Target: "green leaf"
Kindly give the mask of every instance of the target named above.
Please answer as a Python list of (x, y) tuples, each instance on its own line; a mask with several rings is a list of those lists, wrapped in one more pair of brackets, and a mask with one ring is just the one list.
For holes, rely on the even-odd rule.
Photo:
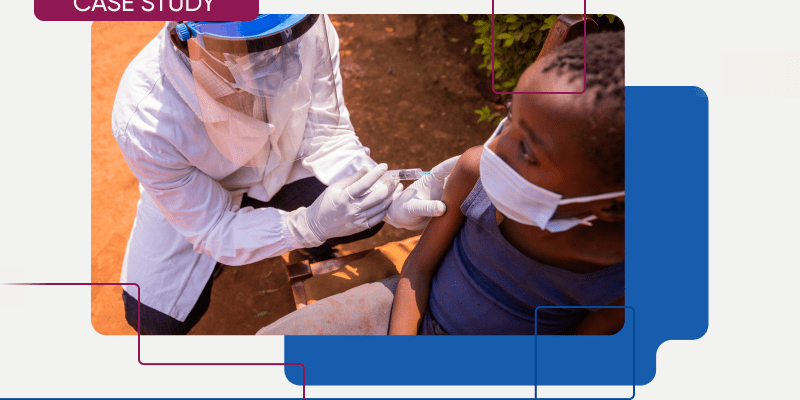
[(488, 105), (482, 108), (474, 111), (479, 117), (478, 122), (484, 122), (482, 121), (493, 122), (501, 118), (501, 114), (498, 112), (492, 112)]
[(614, 23), (614, 21), (616, 17), (616, 16), (612, 14), (608, 14), (607, 17), (609, 21), (609, 23)]
[(486, 41), (482, 38), (477, 38), (479, 39), (475, 39), (474, 43), (479, 44), (484, 44), (485, 42)]
[(491, 120), (490, 119), (492, 114), (491, 111), (488, 106), (484, 106), (483, 108), (473, 111), (479, 116), (478, 122)]
[(469, 18), (468, 14), (459, 14), (464, 20), (464, 22), (468, 22), (468, 16)]
[(502, 33), (495, 37), (499, 40), (508, 39), (512, 38), (512, 36), (508, 33)]
[(504, 44), (505, 47), (509, 47), (513, 44), (514, 40), (512, 39), (507, 39)]
[(558, 15), (551, 15), (551, 16), (545, 19), (544, 24), (540, 27), (540, 31), (548, 30), (551, 29), (553, 24), (558, 17)]

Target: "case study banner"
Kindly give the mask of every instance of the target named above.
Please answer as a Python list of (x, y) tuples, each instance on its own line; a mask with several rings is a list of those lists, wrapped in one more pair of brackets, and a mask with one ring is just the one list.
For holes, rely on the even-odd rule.
[(259, 5), (259, 0), (34, 0), (34, 12), (37, 18), (42, 21), (164, 21), (168, 20), (185, 21), (245, 21), (254, 19), (258, 15)]

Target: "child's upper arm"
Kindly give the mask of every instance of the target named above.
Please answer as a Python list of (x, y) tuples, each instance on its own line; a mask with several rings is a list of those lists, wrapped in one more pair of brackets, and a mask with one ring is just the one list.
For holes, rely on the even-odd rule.
[(451, 245), (465, 218), (460, 207), (471, 191), (479, 176), (480, 148), (472, 148), (463, 154), (452, 171), (445, 186), (442, 200), (448, 208), (442, 216), (431, 219), (416, 246), (405, 261), (395, 295), (389, 329), (389, 334), (415, 334), (419, 329), (428, 301), (432, 279), (442, 259)]
[(445, 185), (442, 200), (447, 206), (447, 211), (451, 211), (451, 206), (455, 208), (460, 212), (460, 206), (472, 190), (480, 175), (480, 158), (482, 151), (482, 146), (476, 146), (465, 151), (459, 159)]
[(461, 210), (461, 205), (466, 199), (479, 178), (479, 165), (482, 148), (477, 146), (467, 150), (459, 159), (448, 179), (443, 192), (442, 199), (446, 206), (446, 212), (440, 217), (432, 218), (423, 233), (416, 247), (418, 249), (435, 259), (436, 265), (440, 261), (463, 223), (465, 218)]

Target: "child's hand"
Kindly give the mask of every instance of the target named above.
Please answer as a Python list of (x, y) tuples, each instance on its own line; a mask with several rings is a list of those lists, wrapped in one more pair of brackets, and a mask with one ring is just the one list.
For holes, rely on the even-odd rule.
[(443, 215), (446, 210), (445, 204), (440, 201), (446, 179), (456, 164), (460, 156), (455, 156), (439, 164), (431, 170), (431, 174), (427, 175), (416, 181), (403, 191), (393, 202), (389, 208), (384, 221), (396, 227), (411, 230), (421, 230), (426, 226), (431, 217), (437, 217)]

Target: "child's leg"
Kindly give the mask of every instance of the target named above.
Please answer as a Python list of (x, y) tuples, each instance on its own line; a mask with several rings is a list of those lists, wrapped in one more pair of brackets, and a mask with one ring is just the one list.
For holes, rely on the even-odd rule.
[(289, 314), (260, 330), (257, 335), (387, 335), (394, 294), (399, 276), (393, 276), (382, 281), (362, 285), (342, 293), (318, 301)]

